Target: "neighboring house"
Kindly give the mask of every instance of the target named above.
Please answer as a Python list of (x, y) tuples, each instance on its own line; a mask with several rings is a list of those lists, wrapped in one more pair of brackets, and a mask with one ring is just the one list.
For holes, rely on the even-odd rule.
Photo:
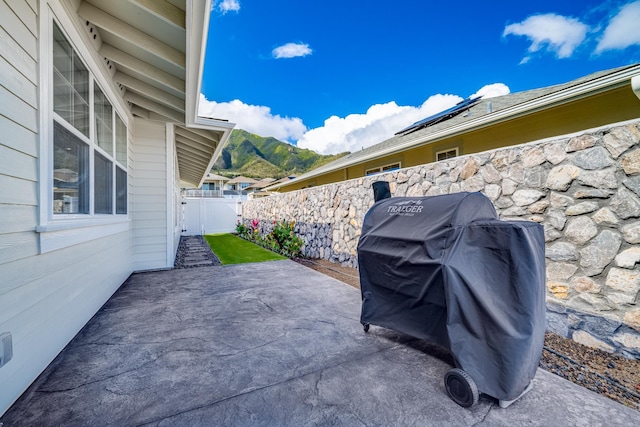
[(253, 192), (258, 191), (272, 184), (277, 180), (273, 178), (263, 178), (252, 184), (247, 187), (246, 188), (247, 191), (251, 191)]
[(244, 191), (250, 186), (254, 184), (259, 181), (254, 179), (241, 176), (232, 179), (226, 182), (225, 187), (226, 190)]
[(227, 140), (233, 123), (196, 116), (211, 4), (209, 0), (102, 0), (0, 0), (0, 213), (0, 338), (4, 338), (4, 365), (0, 367), (0, 416), (20, 395), (134, 271), (172, 268), (180, 235), (180, 188), (199, 188)]
[[(640, 63), (592, 74), (564, 84), (486, 99), (468, 99), (453, 109), (420, 121), (399, 132), (393, 137), (378, 144), (350, 154), (302, 175), (296, 179), (267, 187), (265, 191), (289, 191), (351, 179), (382, 172), (429, 163), (449, 158), (571, 133), (640, 117), (640, 77)], [(636, 85), (632, 88), (631, 80), (634, 76)]]
[(183, 197), (210, 197), (221, 198), (225, 196), (223, 194), (225, 182), (229, 180), (229, 178), (219, 175), (211, 173), (208, 173), (199, 189), (189, 188), (183, 189), (182, 194)]
[(258, 197), (264, 197), (269, 195), (270, 193), (262, 191), (265, 187), (272, 185), (277, 181), (273, 178), (264, 178), (259, 180), (255, 183), (247, 187), (246, 190), (249, 191), (248, 198), (251, 199)]
[(212, 173), (208, 173), (200, 189), (207, 190), (215, 190), (222, 191), (224, 188), (225, 182), (229, 181), (230, 179), (226, 177)]

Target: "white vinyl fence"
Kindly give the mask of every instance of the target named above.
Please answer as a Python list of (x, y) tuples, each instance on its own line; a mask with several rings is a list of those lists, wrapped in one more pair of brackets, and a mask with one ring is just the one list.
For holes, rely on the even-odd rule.
[(199, 235), (230, 232), (234, 231), (238, 220), (241, 219), (242, 211), (242, 202), (238, 199), (212, 198), (191, 198), (187, 197), (182, 200), (183, 214), (183, 220), (182, 235)]

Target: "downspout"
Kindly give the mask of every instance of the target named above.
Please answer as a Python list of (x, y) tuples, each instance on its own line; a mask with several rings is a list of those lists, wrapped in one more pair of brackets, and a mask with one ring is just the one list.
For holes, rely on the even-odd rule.
[(638, 75), (631, 78), (631, 83), (632, 89), (636, 96), (640, 99), (640, 75)]

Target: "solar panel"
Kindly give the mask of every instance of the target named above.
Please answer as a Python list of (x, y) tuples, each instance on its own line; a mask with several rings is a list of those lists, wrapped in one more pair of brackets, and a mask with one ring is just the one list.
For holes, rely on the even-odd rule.
[(448, 119), (458, 114), (467, 107), (469, 107), (481, 99), (481, 97), (476, 97), (474, 98), (467, 98), (450, 108), (440, 112), (414, 123), (413, 124), (398, 132), (395, 135), (412, 133), (417, 130), (431, 125)]

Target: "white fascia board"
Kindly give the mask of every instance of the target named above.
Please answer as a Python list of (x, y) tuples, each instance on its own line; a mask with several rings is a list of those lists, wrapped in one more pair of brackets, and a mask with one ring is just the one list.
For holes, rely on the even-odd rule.
[(207, 118), (198, 115), (198, 108), (201, 90), (208, 32), (211, 7), (211, 0), (194, 0), (187, 2), (187, 18), (186, 22), (187, 40), (186, 52), (187, 70), (185, 78), (185, 108), (186, 112), (185, 121), (186, 127), (191, 127), (212, 130), (232, 130), (236, 125), (227, 121)]
[(187, 6), (186, 23), (187, 40), (186, 51), (186, 61), (187, 63), (185, 81), (186, 85), (185, 98), (186, 102), (185, 106), (186, 111), (185, 124), (187, 127), (192, 126), (196, 122), (198, 115), (197, 109), (202, 80), (210, 14), (211, 8), (211, 0), (194, 0), (185, 2)]
[(635, 93), (640, 97), (640, 65), (590, 81), (520, 104), (462, 123), (422, 137), (412, 139), (400, 144), (392, 146), (359, 158), (336, 167), (322, 170), (312, 171), (290, 181), (266, 188), (265, 190), (274, 190), (289, 184), (362, 163), (400, 151), (435, 142), (441, 139), (456, 136), (469, 131), (493, 125), (575, 100), (603, 92), (608, 89), (625, 85), (630, 80)]
[(640, 99), (640, 75), (635, 75), (637, 76), (632, 77), (631, 82), (632, 89), (636, 96)]
[(221, 154), (223, 149), (228, 142), (230, 134), (231, 134), (232, 128), (227, 128), (223, 133), (210, 160), (206, 170), (197, 187), (195, 187), (200, 189), (206, 179), (207, 175), (213, 166), (215, 162)]
[(209, 160), (207, 169), (201, 178), (197, 188), (203, 184), (207, 174), (221, 153), (235, 124), (227, 121), (206, 118), (198, 116), (198, 106), (200, 97), (209, 24), (211, 7), (211, 0), (195, 0), (187, 2), (187, 12), (186, 27), (187, 35), (186, 58), (187, 64), (185, 100), (185, 127), (221, 131), (223, 135), (217, 145), (213, 155)]

